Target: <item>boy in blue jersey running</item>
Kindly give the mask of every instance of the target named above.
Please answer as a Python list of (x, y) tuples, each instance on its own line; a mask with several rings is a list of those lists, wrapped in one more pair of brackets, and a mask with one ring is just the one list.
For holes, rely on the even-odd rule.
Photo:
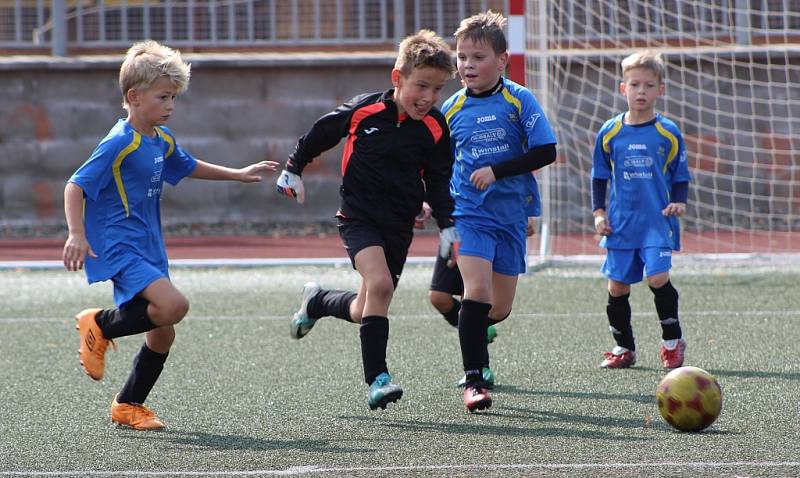
[[(678, 217), (685, 213), (690, 177), (683, 138), (675, 123), (655, 112), (655, 102), (664, 92), (665, 65), (661, 55), (646, 51), (633, 54), (622, 61), (623, 80), (619, 90), (626, 98), (629, 110), (607, 121), (597, 134), (592, 163), (592, 196), (594, 223), (597, 233), (603, 236), (600, 245), (607, 248), (607, 257), (600, 271), (608, 278), (608, 302), (606, 308), (610, 330), (616, 342), (614, 349), (606, 354), (600, 366), (604, 368), (628, 368), (636, 363), (636, 352), (631, 323), (630, 285), (641, 281), (644, 273), (654, 297), (655, 307), (661, 324), (663, 344), (660, 350), (660, 359), (667, 370), (683, 365), (686, 342), (683, 338), (678, 315), (678, 293), (671, 283), (669, 274), (672, 252), (680, 249), (680, 233)], [(612, 183), (606, 212), (606, 194), (609, 179)]]
[(68, 270), (77, 271), (85, 267), (89, 283), (112, 280), (116, 308), (83, 310), (76, 317), (80, 340), (80, 361), (86, 373), (94, 380), (101, 380), (104, 374), (104, 356), (109, 343), (116, 338), (145, 332), (145, 341), (133, 362), (133, 368), (124, 386), (111, 403), (112, 422), (141, 430), (161, 429), (165, 424), (143, 404), (162, 370), (175, 336), (174, 326), (188, 313), (189, 303), (170, 281), (167, 258), (161, 231), (160, 202), (164, 181), (174, 185), (187, 176), (201, 179), (230, 180), (248, 183), (261, 181), (260, 172), (277, 169), (277, 162), (264, 161), (239, 169), (218, 166), (195, 159), (178, 145), (172, 133), (164, 126), (173, 112), (175, 97), (187, 89), (191, 66), (183, 62), (178, 52), (152, 41), (147, 41), (131, 46), (119, 72), (119, 82), (128, 118), (117, 122), (88, 159), (70, 178), (65, 189), (65, 212), (69, 233), (63, 251), (63, 263)]
[(519, 274), (525, 272), (527, 225), (529, 216), (538, 216), (540, 207), (537, 183), (531, 172), (554, 162), (556, 158), (556, 138), (540, 106), (531, 91), (501, 76), (508, 62), (507, 43), (503, 30), (506, 20), (501, 14), (488, 11), (463, 20), (455, 34), (457, 49), (457, 68), (464, 87), (445, 102), (442, 110), (450, 128), (455, 161), (450, 186), (455, 202), (456, 227), (461, 238), (457, 263), (464, 281), (464, 293), (459, 318), (459, 337), (465, 374), (464, 406), (471, 412), (491, 407), (492, 401), (482, 370), (489, 367), (487, 329), (490, 318), (498, 323), (510, 314)]

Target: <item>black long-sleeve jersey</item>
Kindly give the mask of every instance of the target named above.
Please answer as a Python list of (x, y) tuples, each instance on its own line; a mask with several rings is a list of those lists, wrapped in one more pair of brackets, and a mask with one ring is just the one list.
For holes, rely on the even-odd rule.
[(415, 120), (405, 114), (399, 114), (391, 89), (382, 93), (371, 93), (358, 96), (318, 119), (309, 131), (299, 139), (295, 150), (289, 157), (286, 170), (300, 175), (306, 165), (323, 152), (336, 146), (343, 137), (347, 138), (343, 153), (341, 171), (343, 178), (340, 188), (341, 204), (337, 216), (366, 220), (380, 226), (397, 227), (411, 227), (426, 197), (440, 228), (453, 225), (452, 215), (454, 202), (449, 193), (449, 183), (453, 164), (448, 126), (440, 111), (434, 107), (422, 120)]

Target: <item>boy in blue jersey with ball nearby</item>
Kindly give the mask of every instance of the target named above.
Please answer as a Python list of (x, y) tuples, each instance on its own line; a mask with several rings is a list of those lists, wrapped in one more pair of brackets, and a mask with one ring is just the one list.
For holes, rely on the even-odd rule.
[(232, 180), (248, 183), (261, 181), (260, 172), (277, 169), (277, 162), (264, 161), (239, 169), (223, 167), (195, 159), (178, 145), (171, 131), (164, 126), (173, 112), (175, 97), (187, 89), (191, 66), (183, 62), (178, 52), (152, 41), (147, 41), (131, 46), (119, 72), (119, 82), (128, 118), (118, 121), (84, 164), (72, 175), (65, 189), (65, 212), (69, 233), (63, 251), (63, 263), (68, 270), (77, 271), (85, 267), (89, 283), (112, 280), (116, 308), (83, 310), (76, 317), (80, 340), (80, 361), (86, 373), (94, 380), (103, 379), (105, 351), (114, 338), (145, 333), (145, 341), (134, 360), (132, 370), (122, 389), (112, 401), (111, 418), (114, 423), (142, 430), (156, 430), (164, 427), (163, 422), (143, 403), (160, 375), (175, 337), (174, 326), (188, 313), (189, 303), (170, 281), (167, 258), (161, 231), (160, 202), (164, 181), (174, 185), (187, 176), (201, 179)]
[[(622, 61), (623, 80), (619, 90), (626, 98), (629, 110), (607, 121), (600, 130), (596, 138), (592, 164), (592, 198), (595, 229), (603, 237), (599, 245), (608, 249), (601, 271), (608, 279), (607, 317), (616, 345), (611, 352), (607, 352), (600, 366), (604, 368), (628, 368), (636, 363), (636, 351), (631, 323), (630, 285), (641, 281), (644, 273), (653, 296), (662, 331), (663, 344), (659, 355), (665, 369), (682, 367), (686, 346), (678, 316), (678, 293), (670, 281), (672, 251), (680, 251), (680, 231), (678, 217), (685, 213), (690, 177), (683, 138), (675, 123), (655, 112), (655, 102), (664, 92), (665, 65), (661, 55), (644, 50), (629, 56)], [(608, 210), (605, 205), (609, 179), (611, 183)]]
[(537, 183), (531, 172), (554, 162), (556, 158), (556, 138), (538, 102), (531, 91), (501, 76), (508, 62), (507, 43), (503, 30), (506, 20), (501, 14), (488, 11), (463, 20), (455, 34), (457, 49), (457, 68), (464, 87), (445, 102), (442, 109), (450, 129), (455, 160), (450, 188), (455, 204), (456, 227), (461, 239), (457, 263), (463, 279), (464, 290), (458, 322), (460, 343), (465, 374), (464, 406), (471, 412), (488, 408), (492, 402), (484, 370), (489, 368), (487, 329), (490, 323), (500, 322), (510, 314), (519, 274), (525, 273), (528, 216), (539, 216), (540, 203)]

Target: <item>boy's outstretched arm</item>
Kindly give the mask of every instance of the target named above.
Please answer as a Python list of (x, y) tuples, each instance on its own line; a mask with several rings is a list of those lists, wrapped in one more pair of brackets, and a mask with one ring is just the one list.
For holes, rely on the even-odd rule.
[(65, 243), (62, 254), (62, 259), (66, 269), (70, 271), (76, 271), (82, 269), (87, 255), (93, 258), (97, 257), (91, 248), (86, 237), (85, 232), (83, 216), (83, 189), (75, 183), (68, 182), (64, 192), (65, 206), (65, 213), (68, 229), (68, 237)]
[(202, 161), (197, 160), (197, 165), (194, 170), (189, 176), (196, 179), (217, 180), (229, 180), (247, 183), (260, 182), (262, 179), (261, 173), (265, 171), (275, 171), (280, 164), (273, 161), (263, 161), (241, 168), (231, 168)]

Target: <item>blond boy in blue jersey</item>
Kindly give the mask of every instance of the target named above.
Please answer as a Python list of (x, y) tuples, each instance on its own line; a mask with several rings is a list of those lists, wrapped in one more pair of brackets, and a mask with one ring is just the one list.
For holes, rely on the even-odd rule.
[[(607, 121), (597, 135), (593, 157), (592, 179), (593, 213), (596, 232), (603, 236), (601, 246), (607, 248), (607, 256), (601, 270), (608, 279), (607, 317), (616, 345), (599, 365), (604, 368), (628, 368), (636, 363), (636, 352), (631, 322), (630, 285), (641, 281), (644, 273), (654, 297), (655, 305), (662, 329), (661, 361), (667, 370), (683, 365), (686, 345), (678, 317), (678, 294), (670, 281), (672, 251), (680, 250), (680, 229), (678, 219), (685, 211), (690, 177), (684, 142), (677, 124), (655, 112), (655, 103), (664, 92), (665, 65), (661, 55), (645, 50), (629, 56), (622, 61), (623, 80), (618, 88), (627, 99), (628, 110)], [(606, 210), (606, 192), (609, 179), (611, 183), (609, 204)]]
[(161, 372), (175, 337), (175, 326), (188, 312), (189, 302), (170, 281), (167, 258), (161, 231), (160, 200), (164, 181), (174, 185), (187, 176), (201, 179), (238, 181), (248, 183), (261, 181), (261, 172), (276, 170), (278, 162), (264, 161), (238, 169), (220, 166), (195, 159), (178, 145), (172, 133), (164, 126), (173, 112), (176, 96), (187, 89), (191, 66), (183, 62), (178, 52), (151, 40), (131, 46), (120, 69), (119, 80), (124, 107), (128, 112), (128, 119), (118, 121), (84, 164), (73, 174), (65, 188), (65, 212), (69, 233), (63, 251), (63, 263), (68, 270), (77, 271), (85, 267), (89, 283), (111, 280), (114, 287), (115, 309), (86, 309), (76, 316), (80, 340), (80, 361), (86, 373), (94, 380), (101, 380), (104, 374), (104, 359), (107, 348), (114, 338), (145, 333), (145, 342), (134, 360), (133, 368), (124, 386), (112, 401), (111, 417), (114, 423), (142, 430), (162, 429), (165, 425), (144, 403)]

